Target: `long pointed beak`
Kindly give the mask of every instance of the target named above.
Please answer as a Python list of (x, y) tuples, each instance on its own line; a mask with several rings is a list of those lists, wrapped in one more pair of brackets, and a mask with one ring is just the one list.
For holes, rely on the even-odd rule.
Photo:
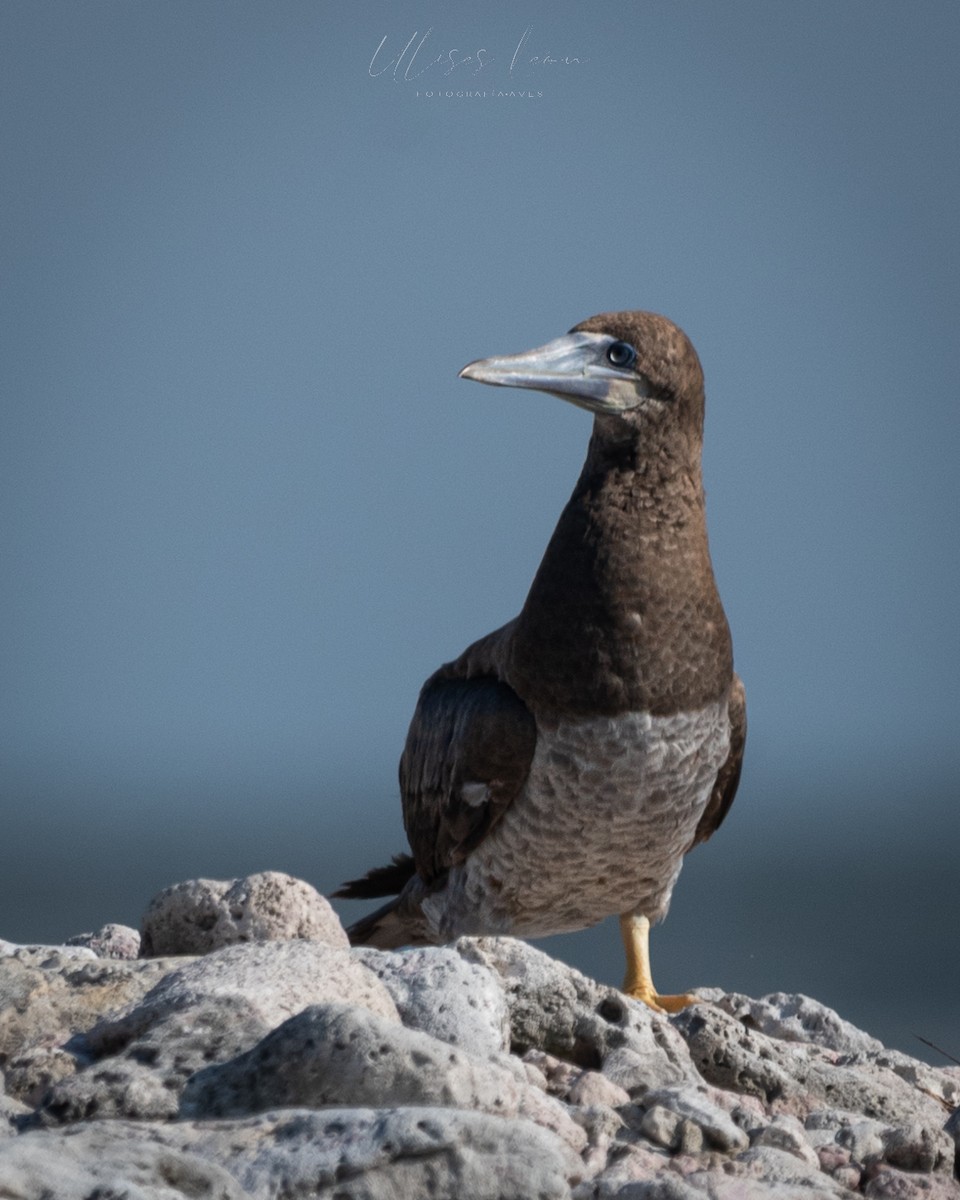
[(623, 371), (611, 366), (606, 360), (605, 351), (614, 339), (602, 334), (575, 332), (556, 339), (538, 348), (512, 356), (487, 358), (472, 362), (459, 371), (459, 377), (493, 385), (541, 390), (594, 412), (621, 412), (637, 404), (636, 377), (628, 378)]

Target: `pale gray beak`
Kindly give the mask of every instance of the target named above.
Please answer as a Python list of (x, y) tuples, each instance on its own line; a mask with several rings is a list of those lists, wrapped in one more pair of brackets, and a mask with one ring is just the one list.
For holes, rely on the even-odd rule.
[(610, 364), (606, 356), (608, 348), (617, 340), (606, 334), (575, 332), (556, 339), (536, 349), (512, 356), (488, 358), (471, 362), (460, 371), (459, 377), (499, 386), (526, 388), (545, 391), (593, 412), (620, 413), (635, 407), (649, 394), (647, 381), (631, 369), (618, 368)]

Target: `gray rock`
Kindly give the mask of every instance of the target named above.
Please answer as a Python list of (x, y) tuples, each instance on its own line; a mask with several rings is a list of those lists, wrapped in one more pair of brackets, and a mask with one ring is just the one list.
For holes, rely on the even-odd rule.
[(673, 1018), (674, 1026), (685, 1039), (693, 1062), (704, 1079), (718, 1087), (756, 1097), (766, 1106), (776, 1106), (782, 1111), (803, 1112), (809, 1094), (795, 1077), (795, 1070), (808, 1048), (778, 1044), (761, 1033), (747, 1029), (743, 1024), (714, 1005), (696, 1005), (684, 1010)]
[(729, 1115), (715, 1104), (706, 1093), (704, 1088), (693, 1085), (680, 1085), (651, 1090), (643, 1098), (644, 1108), (660, 1107), (674, 1113), (681, 1119), (689, 1120), (701, 1130), (707, 1142), (716, 1149), (726, 1152), (746, 1149), (750, 1139), (732, 1120)]
[(477, 1060), (424, 1033), (399, 1026), (354, 1005), (328, 1004), (310, 1007), (280, 1026), (249, 1052), (223, 1065), (208, 1068), (191, 1077), (182, 1096), (181, 1111), (185, 1117), (246, 1115), (274, 1108), (406, 1105), (448, 1106), (474, 1110), (511, 1118), (527, 1118), (551, 1130), (579, 1152), (588, 1142), (583, 1129), (571, 1120), (562, 1105), (495, 1064)]
[(427, 947), (399, 952), (387, 952), (363, 948), (353, 954), (376, 975), (391, 994), (404, 1025), (421, 1031), (458, 1047), (478, 1058), (487, 1058), (509, 1050), (509, 1015), (499, 975), (474, 962), (468, 962), (451, 947)]
[[(582, 1173), (579, 1157), (557, 1137), (530, 1123), (461, 1110), (420, 1107), (391, 1109), (288, 1110), (237, 1121), (153, 1123), (103, 1122), (0, 1141), (0, 1180), (27, 1178), (23, 1190), (8, 1193), (19, 1200), (159, 1200), (178, 1200), (182, 1196), (229, 1200), (250, 1196), (263, 1200), (424, 1200), (427, 1196), (465, 1200), (566, 1200)], [(4, 1156), (11, 1143), (24, 1148), (16, 1158)]]
[(9, 1059), (4, 1069), (5, 1088), (8, 1093), (30, 1107), (38, 1106), (52, 1085), (75, 1075), (82, 1064), (77, 1055), (61, 1047), (35, 1046)]
[(557, 1137), (531, 1123), (457, 1109), (418, 1107), (377, 1110), (357, 1108), (314, 1111), (290, 1110), (239, 1121), (167, 1126), (162, 1132), (183, 1148), (218, 1161), (227, 1159), (240, 1184), (254, 1197), (284, 1196), (284, 1200), (420, 1200), (430, 1197), (464, 1200), (566, 1200), (582, 1172), (579, 1157)]
[(29, 1107), (11, 1096), (6, 1095), (0, 1088), (0, 1139), (16, 1134), (16, 1123), (29, 1116), (31, 1111)]
[(23, 1200), (174, 1200), (181, 1196), (327, 1197), (331, 1200), (569, 1196), (582, 1200), (837, 1200), (855, 1188), (881, 1200), (960, 1200), (956, 1171), (960, 1072), (930, 1067), (880, 1045), (807, 996), (772, 995), (758, 1000), (712, 992), (710, 999), (668, 1019), (512, 939), (463, 939), (452, 948), (429, 947), (398, 954), (345, 948), (298, 936), (294, 903), (306, 884), (266, 874), (228, 885), (184, 885), (166, 908), (193, 935), (234, 941), (198, 960), (121, 960), (102, 956), (131, 946), (130, 931), (108, 927), (70, 947), (0, 947), (0, 1195)]
[(14, 957), (21, 961), (41, 966), (52, 967), (61, 965), (67, 961), (91, 961), (99, 956), (87, 946), (70, 946), (63, 944), (54, 945), (33, 943), (23, 944), (0, 940), (0, 957)]
[(773, 1119), (771, 1123), (757, 1130), (755, 1137), (751, 1138), (752, 1144), (771, 1147), (793, 1155), (817, 1171), (821, 1169), (820, 1158), (808, 1137), (804, 1127), (798, 1119), (786, 1114), (780, 1114)]
[(944, 1132), (953, 1140), (956, 1150), (956, 1162), (960, 1164), (960, 1107), (956, 1107), (949, 1117), (944, 1127)]
[(943, 1102), (944, 1106), (951, 1109), (960, 1106), (960, 1078), (949, 1069), (939, 1069), (918, 1061), (898, 1051), (883, 1049), (879, 1051), (847, 1056), (842, 1059), (844, 1065), (876, 1074), (892, 1074), (913, 1087)]
[(886, 1165), (880, 1165), (872, 1172), (863, 1189), (864, 1195), (871, 1200), (957, 1200), (960, 1195), (960, 1186), (951, 1178), (910, 1174)]
[(955, 1146), (947, 1123), (941, 1121), (926, 1125), (918, 1121), (909, 1121), (894, 1125), (855, 1113), (829, 1109), (812, 1112), (806, 1122), (808, 1139), (822, 1155), (824, 1147), (836, 1145), (849, 1152), (849, 1160), (859, 1167), (884, 1161), (895, 1167), (914, 1171), (952, 1173), (955, 1160)]
[(844, 1186), (788, 1152), (763, 1145), (749, 1149), (727, 1164), (722, 1171), (717, 1170), (689, 1175), (689, 1183), (719, 1200), (741, 1200), (741, 1197), (759, 1200), (828, 1200), (849, 1200), (849, 1193)]
[(399, 1023), (399, 1014), (385, 986), (348, 951), (317, 941), (291, 940), (233, 945), (187, 963), (166, 975), (140, 1002), (108, 1027), (93, 1032), (101, 1041), (111, 1035), (130, 1040), (165, 1015), (231, 996), (243, 1000), (268, 1028), (273, 1028), (309, 1005), (335, 1000), (359, 1005)]
[(707, 1081), (719, 1087), (756, 1096), (768, 1107), (771, 1115), (784, 1111), (803, 1119), (818, 1108), (835, 1108), (862, 1114), (895, 1126), (919, 1123), (933, 1135), (942, 1133), (944, 1108), (937, 1098), (905, 1080), (893, 1067), (884, 1065), (874, 1053), (842, 1058), (820, 1046), (782, 1041), (748, 1028), (716, 1006), (699, 1005), (685, 1010), (672, 1019), (686, 1039), (694, 1063)]
[(156, 1018), (131, 1038), (124, 1020), (100, 1024), (85, 1042), (89, 1053), (100, 1060), (82, 1067), (73, 1076), (53, 1081), (42, 1096), (40, 1116), (46, 1124), (59, 1124), (96, 1118), (169, 1119), (177, 1115), (180, 1095), (189, 1076), (212, 1062), (226, 1061), (256, 1044), (271, 1028), (244, 997), (228, 996), (215, 1000), (203, 1001), (174, 1012), (154, 1014)]
[(315, 939), (342, 948), (348, 947), (348, 939), (329, 902), (309, 884), (280, 872), (261, 872), (238, 880), (222, 881), (201, 879), (182, 882), (163, 890), (152, 899), (143, 917), (141, 954), (145, 957), (180, 954), (199, 955), (236, 943), (296, 939)]
[(455, 943), (456, 950), (469, 962), (477, 962), (493, 970), (502, 980), (510, 1017), (511, 1047), (519, 1055), (532, 1048), (587, 1069), (598, 1070), (632, 1095), (667, 1084), (698, 1081), (686, 1047), (666, 1017), (653, 1013), (646, 1005), (629, 999), (614, 988), (602, 986), (523, 942), (509, 938), (462, 938)]
[(593, 1105), (571, 1109), (571, 1115), (584, 1130), (588, 1138), (587, 1148), (581, 1152), (585, 1176), (589, 1178), (598, 1174), (607, 1168), (611, 1153), (617, 1154), (630, 1134), (619, 1111), (604, 1105)]
[(67, 939), (66, 946), (73, 946), (90, 948), (97, 957), (124, 960), (136, 960), (139, 956), (141, 939), (138, 931), (127, 926), (112, 923), (104, 926), (95, 933), (84, 933)]
[(0, 1068), (5, 1068), (11, 1057), (19, 1057), (31, 1048), (62, 1045), (75, 1035), (86, 1031), (106, 1014), (138, 1001), (168, 973), (184, 964), (161, 959), (148, 962), (100, 959), (88, 948), (21, 947), (0, 958)]
[(574, 1200), (650, 1200), (702, 1200), (705, 1194), (689, 1186), (674, 1169), (670, 1158), (664, 1153), (645, 1146), (620, 1145), (610, 1157), (610, 1162), (602, 1172), (583, 1182), (574, 1189)]
[(952, 1171), (955, 1156), (951, 1138), (946, 1130), (931, 1130), (917, 1121), (885, 1129), (882, 1135), (883, 1157), (892, 1166), (914, 1172)]
[(243, 1200), (248, 1195), (227, 1171), (208, 1159), (150, 1140), (138, 1129), (109, 1123), (100, 1123), (63, 1132), (28, 1133), (19, 1137), (0, 1140), (0, 1194), (11, 1200), (186, 1200)]
[(854, 1161), (861, 1164), (869, 1159), (879, 1157), (883, 1150), (883, 1134), (886, 1127), (879, 1121), (861, 1114), (826, 1108), (813, 1111), (806, 1117), (805, 1126), (806, 1136), (822, 1158), (822, 1150), (829, 1146), (842, 1147), (846, 1154), (845, 1162)]
[(881, 1043), (843, 1019), (832, 1009), (802, 994), (775, 993), (756, 999), (734, 993), (729, 994), (710, 992), (713, 1003), (743, 1023), (773, 1038), (790, 1041), (815, 1044), (838, 1052), (850, 1054), (865, 1051), (879, 1051), (883, 1048)]
[(128, 1058), (112, 1058), (90, 1066), (71, 1077), (54, 1082), (45, 1093), (37, 1118), (46, 1127), (99, 1119), (168, 1120), (176, 1117), (178, 1110), (177, 1093), (169, 1088), (162, 1073)]
[(551, 1095), (565, 1099), (576, 1080), (583, 1073), (583, 1069), (540, 1050), (531, 1048), (524, 1052), (522, 1059), (525, 1069), (529, 1072), (537, 1072), (532, 1078)]
[(250, 1049), (286, 1018), (317, 1001), (332, 999), (373, 1006), (386, 1021), (398, 1022), (395, 1006), (380, 982), (347, 952), (319, 942), (291, 941), (236, 945), (181, 965), (137, 1004), (118, 1016), (100, 1022), (88, 1031), (83, 1045), (89, 1062), (73, 1076), (54, 1081), (42, 1096), (42, 1119), (53, 1124), (97, 1118), (169, 1119), (178, 1112), (179, 1097), (189, 1076), (212, 1063), (225, 1062)]
[(671, 1109), (658, 1104), (654, 1104), (645, 1111), (639, 1128), (644, 1135), (656, 1144), (665, 1148), (674, 1150), (679, 1148), (682, 1139), (681, 1128), (683, 1118)]
[(577, 1107), (603, 1107), (614, 1108), (628, 1103), (630, 1098), (625, 1090), (600, 1072), (585, 1070), (579, 1072), (573, 1080), (564, 1098), (570, 1104)]

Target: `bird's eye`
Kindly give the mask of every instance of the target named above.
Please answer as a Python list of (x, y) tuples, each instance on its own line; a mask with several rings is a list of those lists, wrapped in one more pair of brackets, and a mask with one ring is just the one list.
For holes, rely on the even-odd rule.
[(623, 341), (615, 341), (608, 347), (606, 356), (611, 365), (618, 368), (627, 368), (633, 365), (637, 357), (637, 353), (633, 346)]

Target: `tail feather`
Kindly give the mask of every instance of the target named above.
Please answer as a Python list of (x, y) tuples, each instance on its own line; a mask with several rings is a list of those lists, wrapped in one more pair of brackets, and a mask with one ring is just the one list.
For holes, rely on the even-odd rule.
[(420, 923), (411, 911), (416, 908), (416, 898), (410, 896), (407, 886), (417, 873), (413, 858), (407, 854), (396, 854), (390, 865), (370, 870), (364, 877), (344, 883), (332, 896), (347, 899), (368, 899), (388, 896), (392, 897), (386, 904), (349, 926), (346, 931), (351, 945), (363, 945), (381, 949), (395, 949), (405, 945), (427, 945), (427, 939), (421, 936)]
[(364, 917), (348, 927), (346, 931), (351, 945), (367, 946), (385, 950), (396, 949), (402, 946), (424, 943), (413, 934), (410, 928), (397, 911), (400, 901), (400, 897), (395, 897), (385, 905)]
[(353, 899), (366, 899), (397, 895), (415, 874), (415, 865), (412, 856), (405, 854), (396, 854), (389, 865), (371, 870), (361, 878), (345, 882), (332, 896), (336, 898)]

